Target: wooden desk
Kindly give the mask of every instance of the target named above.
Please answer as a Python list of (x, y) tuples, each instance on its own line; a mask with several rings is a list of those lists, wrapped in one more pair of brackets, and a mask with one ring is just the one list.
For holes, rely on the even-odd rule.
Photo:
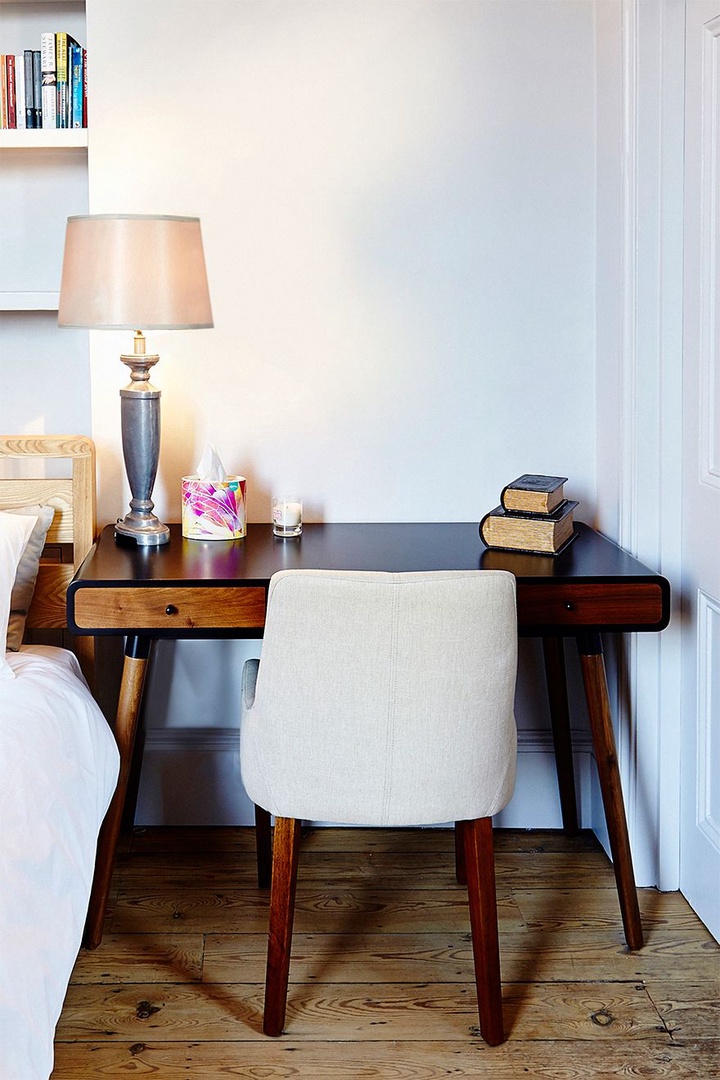
[(398, 572), (449, 569), (508, 569), (516, 576), (519, 634), (542, 637), (564, 828), (570, 833), (578, 829), (562, 637), (573, 636), (577, 642), (626, 938), (629, 948), (641, 948), (643, 940), (610, 709), (600, 632), (660, 631), (669, 623), (670, 583), (584, 524), (578, 524), (576, 541), (558, 558), (489, 551), (480, 542), (477, 523), (385, 524), (307, 524), (300, 539), (277, 540), (268, 525), (249, 525), (247, 538), (233, 542), (184, 540), (174, 524), (169, 545), (156, 548), (129, 547), (115, 540), (113, 526), (106, 527), (68, 589), (68, 625), (77, 634), (126, 635), (124, 667), (114, 731), (121, 754), (120, 780), (98, 841), (98, 856), (84, 943), (92, 949), (100, 942), (133, 751), (147, 663), (154, 640), (165, 638), (261, 637), (269, 578), (278, 570), (292, 568), (375, 570)]

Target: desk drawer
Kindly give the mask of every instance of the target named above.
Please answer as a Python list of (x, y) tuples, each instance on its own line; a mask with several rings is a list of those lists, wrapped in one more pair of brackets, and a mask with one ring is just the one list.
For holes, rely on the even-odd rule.
[(548, 584), (519, 584), (517, 592), (518, 620), (522, 628), (535, 626), (582, 627), (655, 627), (663, 622), (663, 593), (659, 584), (649, 582)]
[(138, 587), (84, 588), (76, 590), (74, 597), (74, 618), (78, 629), (91, 630), (96, 629), (125, 631), (160, 630), (165, 632), (210, 629), (263, 628), (265, 619), (266, 593), (263, 587), (171, 587)]

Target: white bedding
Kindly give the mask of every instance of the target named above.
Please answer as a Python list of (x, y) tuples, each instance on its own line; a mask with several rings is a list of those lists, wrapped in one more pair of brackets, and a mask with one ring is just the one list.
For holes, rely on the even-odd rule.
[(52, 1070), (54, 1032), (81, 940), (93, 872), (97, 834), (117, 781), (119, 759), (115, 741), (103, 716), (87, 688), (74, 655), (59, 648), (32, 646), (4, 655), (15, 676), (0, 683), (0, 1080), (47, 1080)]

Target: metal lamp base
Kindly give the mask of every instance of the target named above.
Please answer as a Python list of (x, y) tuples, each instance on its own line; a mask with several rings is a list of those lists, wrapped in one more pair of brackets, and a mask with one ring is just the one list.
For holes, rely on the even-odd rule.
[(147, 547), (163, 545), (169, 542), (170, 536), (170, 531), (167, 525), (163, 524), (154, 514), (148, 516), (147, 520), (137, 520), (138, 516), (131, 512), (123, 519), (118, 519), (115, 525), (115, 534), (125, 539), (134, 541), (138, 546)]
[(134, 354), (122, 354), (121, 359), (131, 371), (131, 383), (120, 391), (123, 456), (131, 492), (130, 511), (115, 524), (115, 536), (135, 543), (138, 547), (155, 547), (169, 543), (169, 529), (153, 512), (152, 493), (158, 465), (160, 438), (160, 391), (149, 382), (149, 372), (159, 359), (157, 354), (148, 355), (145, 351), (145, 337), (137, 330), (134, 339)]

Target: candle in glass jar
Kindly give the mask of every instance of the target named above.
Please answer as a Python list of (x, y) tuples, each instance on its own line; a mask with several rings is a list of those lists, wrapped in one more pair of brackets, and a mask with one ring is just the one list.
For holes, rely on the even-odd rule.
[(287, 527), (294, 527), (300, 524), (301, 518), (301, 503), (293, 501), (283, 503), (280, 508), (281, 524)]
[(302, 501), (296, 498), (288, 497), (274, 497), (272, 501), (272, 520), (274, 533), (278, 536), (298, 536), (302, 529)]

